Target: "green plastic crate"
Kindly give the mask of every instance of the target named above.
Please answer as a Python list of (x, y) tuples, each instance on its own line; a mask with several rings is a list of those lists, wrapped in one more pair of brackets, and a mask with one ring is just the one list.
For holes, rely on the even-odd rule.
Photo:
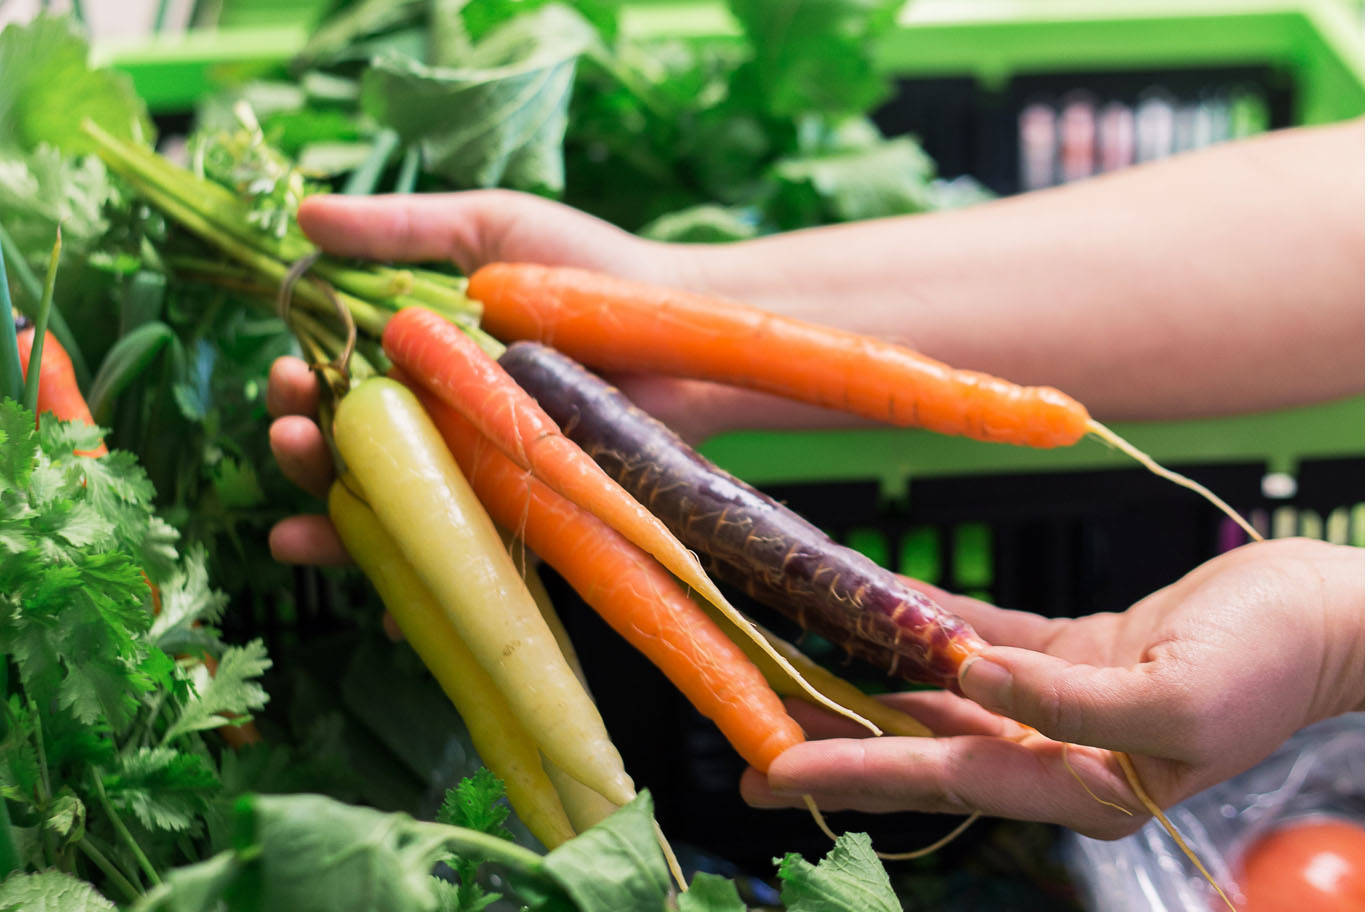
[[(878, 49), (887, 72), (910, 77), (967, 76), (990, 88), (1016, 75), (1045, 72), (1270, 65), (1292, 74), (1293, 121), (1304, 125), (1360, 116), (1364, 111), (1363, 28), (1359, 5), (1331, 0), (913, 0), (900, 17), (901, 28)], [(852, 431), (746, 432), (719, 436), (703, 448), (710, 457), (755, 484), (875, 478), (895, 498), (908, 477), (1129, 467), (1130, 460), (1091, 440), (1064, 450), (1034, 451), (943, 437), (919, 431), (883, 428)], [(98, 56), (127, 71), (154, 112), (185, 111), (211, 89), (265, 73), (281, 72), (327, 7), (327, 0), (295, 0), (289, 3), (225, 2), (223, 25), (215, 30), (97, 47)], [(1215, 420), (1117, 425), (1116, 430), (1163, 462), (1175, 464), (1264, 461), (1272, 471), (1294, 472), (1299, 459), (1363, 454), (1364, 401), (1358, 398), (1313, 407)], [(642, 0), (625, 5), (621, 29), (630, 36), (716, 41), (737, 33), (735, 24), (722, 3)]]

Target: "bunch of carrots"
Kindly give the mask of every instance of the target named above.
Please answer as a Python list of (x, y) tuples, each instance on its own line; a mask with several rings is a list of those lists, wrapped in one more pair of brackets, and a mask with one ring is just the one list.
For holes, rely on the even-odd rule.
[[(893, 343), (777, 316), (730, 302), (574, 269), (512, 263), (487, 264), (462, 283), (442, 283), (444, 307), (390, 298), (358, 307), (325, 283), (342, 268), (323, 257), (295, 295), (311, 307), (328, 300), (348, 327), (379, 336), (374, 376), (349, 383), (346, 335), (321, 328), (322, 310), (290, 324), (320, 366), (342, 349), (325, 371), (333, 397), (324, 422), (340, 464), (328, 508), (344, 542), (378, 590), (390, 614), (460, 710), (485, 763), (506, 781), (511, 802), (536, 836), (551, 847), (633, 798), (634, 786), (577, 671), (573, 652), (518, 565), (527, 550), (550, 564), (603, 619), (658, 667), (759, 771), (804, 737), (779, 698), (794, 694), (856, 720), (872, 731), (929, 736), (927, 729), (818, 668), (734, 609), (702, 565), (893, 675), (954, 689), (962, 663), (987, 646), (968, 625), (887, 571), (708, 462), (587, 369), (646, 371), (734, 384), (895, 424), (1025, 446), (1054, 447), (1096, 436), (1232, 512), (1210, 492), (1162, 469), (1098, 422), (1065, 393), (954, 368)], [(207, 182), (145, 151), (94, 132), (102, 156), (169, 215), (236, 263), (216, 272), (247, 288), (300, 277), (274, 241), (251, 247), (251, 232), (223, 207), (194, 211), (193, 193), (166, 203), (172, 189)], [(216, 200), (226, 188), (214, 184), (200, 198)], [(450, 307), (447, 292), (459, 293), (465, 304)], [(402, 286), (403, 269), (385, 273)]]

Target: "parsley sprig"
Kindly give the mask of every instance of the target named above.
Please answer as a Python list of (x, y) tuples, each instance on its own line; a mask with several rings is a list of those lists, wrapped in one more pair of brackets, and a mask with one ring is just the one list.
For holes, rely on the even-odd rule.
[[(222, 788), (216, 756), (201, 733), (218, 726), (244, 723), (267, 699), (257, 679), (270, 664), (259, 640), (229, 648), (214, 627), (226, 600), (209, 586), (203, 549), (177, 550), (177, 534), (152, 511), (153, 488), (132, 453), (116, 451), (97, 459), (75, 454), (98, 445), (102, 430), (43, 418), (36, 428), (33, 414), (11, 399), (0, 402), (0, 643), (5, 689), (0, 709), (0, 794), (11, 818), (0, 835), (17, 867), (70, 874), (122, 899), (134, 901), (171, 866), (200, 858), (211, 829), (219, 825)], [(218, 662), (214, 676), (205, 667), (206, 656)]]

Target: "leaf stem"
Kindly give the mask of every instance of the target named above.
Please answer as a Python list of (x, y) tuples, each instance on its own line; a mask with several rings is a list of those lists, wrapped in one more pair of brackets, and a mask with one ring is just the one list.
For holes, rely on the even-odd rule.
[(373, 193), (389, 159), (399, 145), (399, 134), (392, 129), (386, 127), (377, 134), (372, 144), (370, 152), (360, 166), (351, 173), (341, 192), (347, 195), (369, 195)]
[(108, 798), (99, 771), (91, 771), (97, 797), (102, 807), (108, 815), (115, 830), (133, 854), (139, 866), (153, 884), (161, 884), (161, 879), (138, 843), (126, 826)]
[(43, 791), (40, 799), (44, 805), (51, 800), (52, 794), (51, 780), (49, 768), (47, 761), (41, 717), (37, 710), (37, 703), (30, 697), (27, 702), (29, 711), (33, 718), (35, 743), (37, 756), (39, 763), (40, 781)]
[(116, 866), (101, 852), (91, 844), (89, 836), (85, 836), (76, 843), (83, 853), (122, 891), (129, 902), (135, 902), (141, 897), (141, 891), (120, 872)]
[(19, 400), (23, 386), (23, 375), (18, 348), (17, 336), (14, 324), (12, 303), (9, 292), (5, 263), (4, 248), (0, 245), (0, 394), (12, 399)]
[(62, 246), (61, 228), (60, 223), (56, 230), (56, 236), (51, 252), (42, 295), (35, 315), (33, 341), (31, 347), (28, 369), (23, 392), (23, 404), (31, 412), (37, 413), (37, 403), (42, 359)]

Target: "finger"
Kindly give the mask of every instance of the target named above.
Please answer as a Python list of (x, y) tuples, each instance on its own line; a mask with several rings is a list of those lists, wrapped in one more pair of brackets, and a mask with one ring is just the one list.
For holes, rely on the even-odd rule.
[(300, 227), (310, 239), (331, 254), (390, 260), (445, 260), (450, 258), (459, 222), (466, 215), (454, 198), (446, 194), (351, 196), (321, 194), (308, 197), (301, 202), (296, 217)]
[(440, 194), (362, 196), (315, 195), (305, 199), (298, 208), (297, 220), (304, 233), (330, 253), (370, 258), (410, 261), (450, 260), (467, 273), (490, 261), (534, 261), (554, 265), (574, 265), (627, 275), (646, 266), (637, 264), (627, 249), (644, 243), (631, 234), (600, 219), (534, 195), (503, 190), (482, 190)]
[[(1018, 737), (1021, 733), (1020, 724), (992, 713), (972, 701), (946, 691), (929, 690), (880, 695), (877, 699), (907, 714), (928, 727), (937, 736), (948, 736), (974, 734), (1005, 737)], [(870, 737), (870, 733), (862, 726), (846, 718), (797, 698), (787, 698), (784, 703), (790, 714), (801, 726), (809, 739)]]
[(1124, 667), (1075, 664), (1046, 654), (1009, 647), (992, 647), (966, 662), (960, 673), (960, 686), (965, 695), (987, 709), (1029, 725), (1051, 739), (1154, 756), (1179, 757), (1197, 740), (1190, 724), (1192, 699), (1188, 689), (1168, 679), (1156, 662)]
[(285, 477), (300, 488), (321, 499), (326, 497), (334, 475), (332, 455), (317, 424), (308, 418), (296, 415), (276, 419), (270, 426), (269, 439), (271, 450)]
[(803, 807), (802, 795), (810, 795), (824, 811), (851, 810), (877, 813), (899, 811), (964, 814), (977, 811), (990, 816), (1061, 824), (1097, 838), (1116, 838), (1138, 829), (1149, 817), (1132, 797), (1120, 771), (1105, 752), (1075, 746), (1068, 751), (1069, 765), (1097, 796), (1131, 811), (1129, 815), (1090, 796), (1064, 763), (1060, 745), (1038, 738), (1030, 745), (981, 735), (934, 739), (898, 738), (843, 739), (805, 742), (787, 750), (772, 762), (767, 776), (749, 770), (741, 782), (742, 798), (756, 807)]
[(319, 515), (298, 515), (281, 520), (270, 530), (269, 545), (273, 558), (281, 563), (326, 566), (339, 566), (349, 564), (352, 560), (327, 517)]
[(291, 415), (314, 416), (317, 410), (319, 392), (317, 378), (313, 371), (303, 360), (290, 356), (282, 356), (274, 361), (269, 372), (266, 400), (268, 412), (273, 418)]

